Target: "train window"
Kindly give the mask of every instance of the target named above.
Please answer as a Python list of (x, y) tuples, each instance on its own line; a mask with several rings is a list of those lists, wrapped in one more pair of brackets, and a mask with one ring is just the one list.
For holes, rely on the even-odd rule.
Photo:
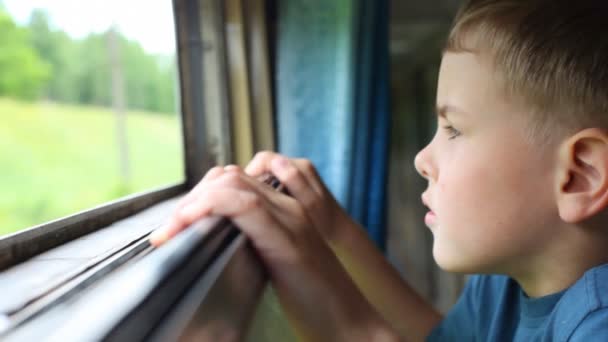
[[(139, 192), (84, 211), (0, 237), (0, 290), (0, 339), (9, 341), (45, 338), (63, 340), (140, 339), (154, 335), (160, 340), (183, 327), (184, 317), (196, 318), (184, 333), (189, 336), (200, 336), (201, 318), (206, 315), (212, 324), (218, 316), (229, 323), (227, 329), (241, 331), (265, 285), (265, 275), (245, 238), (222, 220), (209, 231), (192, 227), (157, 250), (149, 245), (148, 234), (167, 219), (180, 196), (197, 183), (208, 168), (215, 164), (246, 163), (257, 149), (274, 149), (272, 62), (272, 18), (266, 19), (266, 13), (274, 13), (275, 2), (264, 0), (165, 0), (163, 5), (141, 1), (90, 1), (79, 4), (66, 0), (52, 2), (0, 0), (0, 28), (19, 32), (12, 37), (0, 31), (0, 68), (4, 67), (6, 43), (21, 42), (11, 50), (23, 54), (18, 57), (35, 71), (28, 75), (38, 83), (21, 83), (30, 94), (1, 93), (0, 102), (17, 108), (28, 106), (45, 120), (45, 126), (29, 120), (24, 145), (35, 141), (36, 127), (66, 129), (43, 144), (69, 141), (58, 149), (63, 158), (75, 144), (83, 148), (66, 157), (72, 170), (86, 163), (86, 184), (77, 183), (77, 174), (70, 183), (22, 174), (40, 164), (21, 165), (21, 177), (13, 176), (14, 183), (36, 180), (35, 189), (44, 189), (55, 196), (71, 197), (72, 188), (82, 188), (88, 193), (101, 189), (111, 189), (106, 180), (97, 178), (121, 172), (117, 133), (105, 135), (110, 148), (100, 149), (101, 140), (94, 135), (118, 126), (121, 107), (131, 159), (130, 178), (140, 186), (116, 195)], [(76, 75), (83, 77), (75, 90), (76, 98), (62, 97), (66, 82), (53, 89), (50, 84)], [(35, 48), (38, 43), (43, 50), (56, 41), (67, 43), (49, 61)], [(15, 63), (0, 72), (0, 92), (8, 77), (17, 81)], [(27, 195), (23, 189), (9, 190), (14, 197), (40, 197), (43, 191)], [(0, 195), (0, 221), (20, 207), (3, 208)], [(1, 136), (0, 155), (8, 143), (15, 144), (15, 136)], [(43, 23), (44, 39), (32, 34), (34, 23)], [(261, 321), (279, 322), (278, 309)], [(271, 309), (278, 305), (269, 291), (264, 292)], [(153, 317), (163, 317), (162, 324), (140, 323)], [(57, 60), (61, 78), (49, 77)], [(59, 119), (54, 114), (67, 107), (70, 115)], [(134, 53), (138, 63), (128, 63), (127, 53)], [(0, 165), (17, 162), (0, 156)], [(159, 110), (147, 106), (170, 106), (174, 109)], [(145, 173), (135, 170), (142, 159)], [(249, 285), (233, 289), (225, 283)], [(86, 118), (90, 120), (79, 126), (69, 126)], [(48, 154), (36, 158), (54, 160), (55, 156)], [(80, 201), (80, 209), (93, 207)], [(212, 224), (202, 220), (192, 226)], [(88, 32), (77, 31), (86, 23)], [(75, 131), (81, 139), (70, 140)], [(45, 173), (57, 172), (48, 165)], [(131, 72), (138, 76), (130, 84)], [(127, 299), (116, 300), (119, 292)], [(85, 81), (95, 83), (89, 90)], [(22, 123), (24, 115), (14, 115)], [(90, 102), (80, 102), (85, 95)], [(74, 207), (67, 214), (81, 210)]]
[(171, 1), (143, 1), (94, 0), (83, 2), (68, 1), (6, 0), (0, 3), (0, 114), (2, 121), (0, 128), (0, 216), (0, 235), (5, 235), (132, 194), (185, 181), (181, 126), (179, 112), (179, 86), (173, 6)]

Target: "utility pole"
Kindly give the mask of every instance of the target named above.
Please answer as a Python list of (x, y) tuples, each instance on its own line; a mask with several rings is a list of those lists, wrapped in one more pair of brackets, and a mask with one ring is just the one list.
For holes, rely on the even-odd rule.
[(117, 35), (117, 30), (115, 24), (107, 31), (107, 38), (109, 57), (111, 72), (111, 87), (112, 105), (115, 116), (116, 141), (116, 145), (118, 149), (119, 164), (119, 168), (122, 185), (127, 186), (130, 184), (130, 169), (129, 146), (127, 136), (127, 129), (125, 96), (126, 92), (124, 84), (124, 80), (123, 67), (121, 55), (120, 46)]

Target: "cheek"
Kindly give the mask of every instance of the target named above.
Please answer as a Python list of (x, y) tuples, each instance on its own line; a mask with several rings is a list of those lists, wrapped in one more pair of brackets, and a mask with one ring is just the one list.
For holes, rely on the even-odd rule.
[(453, 170), (437, 184), (438, 210), (441, 220), (439, 223), (447, 228), (452, 227), (459, 233), (473, 233), (481, 228), (480, 223), (487, 224), (489, 219), (495, 211), (495, 195), (498, 191), (494, 177), (488, 171), (483, 168), (470, 168), (466, 170)]
[[(439, 230), (435, 235), (438, 251), (444, 260), (450, 259), (455, 263), (457, 258), (465, 264), (486, 268), (478, 263), (497, 264), (500, 258), (510, 255), (523, 254), (534, 246), (534, 241), (538, 238), (533, 227), (537, 223), (546, 202), (542, 200), (536, 201), (545, 185), (539, 183), (540, 174), (534, 174), (534, 170), (524, 167), (527, 162), (524, 155), (514, 155), (510, 158), (504, 154), (493, 153), (486, 155), (478, 151), (474, 158), (467, 159), (455, 157), (458, 162), (447, 165), (449, 171), (440, 175), (435, 191)], [(529, 198), (535, 198), (535, 203), (529, 203)]]
[[(473, 230), (481, 229), (516, 221), (517, 216), (520, 211), (528, 206), (525, 199), (538, 197), (539, 192), (546, 191), (546, 187), (551, 185), (541, 183), (545, 175), (541, 175), (540, 170), (533, 170), (529, 166), (538, 164), (523, 147), (516, 146), (512, 143), (492, 145), (476, 144), (485, 147), (481, 149), (465, 148), (453, 154), (443, 167), (437, 185), (438, 214), (445, 214), (445, 218), (455, 224), (465, 224)], [(478, 227), (480, 223), (485, 227)]]
[(433, 253), (438, 264), (446, 270), (454, 272), (472, 273), (483, 272), (493, 269), (501, 255), (509, 254), (507, 250), (509, 244), (508, 214), (510, 210), (506, 208), (504, 201), (497, 201), (496, 196), (503, 189), (497, 189), (497, 177), (491, 171), (481, 167), (466, 170), (466, 173), (450, 172), (450, 176), (437, 183), (437, 204), (438, 226), (434, 232), (435, 241)]

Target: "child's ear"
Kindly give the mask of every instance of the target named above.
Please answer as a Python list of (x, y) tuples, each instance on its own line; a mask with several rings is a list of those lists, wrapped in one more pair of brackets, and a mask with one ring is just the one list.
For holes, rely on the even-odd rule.
[(590, 128), (581, 131), (569, 138), (560, 146), (558, 168), (557, 187), (557, 202), (560, 216), (565, 222), (574, 223), (588, 219), (608, 206), (608, 132), (597, 128)]

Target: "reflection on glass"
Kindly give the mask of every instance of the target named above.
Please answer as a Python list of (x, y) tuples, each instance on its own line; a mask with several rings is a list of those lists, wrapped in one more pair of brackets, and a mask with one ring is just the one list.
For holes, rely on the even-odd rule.
[(178, 110), (177, 74), (174, 25), (171, 1), (67, 0), (0, 0), (0, 236), (80, 211), (129, 194), (180, 182), (183, 178), (183, 158)]

